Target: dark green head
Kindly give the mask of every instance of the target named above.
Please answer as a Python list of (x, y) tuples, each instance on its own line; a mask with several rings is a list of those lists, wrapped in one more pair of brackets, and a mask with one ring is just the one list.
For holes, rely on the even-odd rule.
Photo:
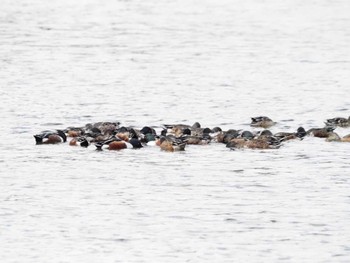
[(155, 135), (150, 133), (147, 133), (144, 138), (146, 143), (151, 141), (155, 141)]

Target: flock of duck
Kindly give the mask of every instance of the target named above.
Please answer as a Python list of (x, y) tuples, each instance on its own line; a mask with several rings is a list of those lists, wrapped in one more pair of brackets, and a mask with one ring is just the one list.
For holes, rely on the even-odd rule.
[(206, 127), (204, 128), (197, 122), (192, 125), (181, 124), (163, 125), (162, 129), (158, 134), (153, 127), (146, 126), (141, 129), (130, 127), (121, 126), (119, 122), (105, 122), (89, 123), (82, 127), (69, 127), (65, 129), (61, 129), (46, 131), (33, 135), (37, 144), (50, 144), (65, 143), (69, 140), (69, 145), (74, 146), (88, 147), (92, 144), (98, 150), (108, 149), (109, 150), (120, 150), (128, 148), (141, 148), (147, 146), (155, 146), (164, 151), (183, 151), (187, 145), (205, 145), (212, 142), (223, 143), (232, 150), (245, 148), (256, 149), (276, 149), (280, 147), (283, 142), (291, 140), (301, 140), (306, 136), (312, 136), (322, 138), (328, 141), (350, 142), (350, 134), (343, 137), (339, 136), (334, 130), (338, 127), (346, 128), (350, 126), (350, 118), (339, 117), (326, 120), (324, 128), (313, 128), (306, 131), (303, 127), (299, 127), (295, 132), (283, 132), (273, 133), (268, 129), (277, 123), (265, 116), (251, 118), (251, 127), (264, 128), (258, 131), (239, 130), (231, 129), (225, 131), (218, 127), (210, 128)]

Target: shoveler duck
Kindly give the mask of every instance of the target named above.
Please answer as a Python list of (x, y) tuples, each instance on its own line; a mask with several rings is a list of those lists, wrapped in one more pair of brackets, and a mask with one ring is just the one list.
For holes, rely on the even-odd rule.
[(90, 123), (85, 125), (85, 129), (88, 130), (93, 130), (91, 129), (96, 128), (98, 129), (104, 134), (110, 134), (115, 130), (119, 128), (120, 122), (110, 122), (106, 121), (108, 122), (104, 122)]
[(142, 141), (144, 143), (148, 146), (156, 146), (158, 136), (150, 133), (146, 133), (148, 134), (144, 135), (144, 137)]
[(244, 147), (246, 144), (247, 140), (243, 138), (232, 138), (231, 140), (226, 143), (226, 147), (229, 148), (233, 149), (236, 148), (244, 148)]
[(210, 134), (213, 133), (211, 129), (207, 127), (205, 128), (192, 128), (191, 131), (191, 135), (196, 136), (205, 136)]
[(326, 136), (326, 141), (329, 142), (338, 142), (342, 141), (342, 139), (337, 133), (333, 132), (329, 132), (327, 138)]
[(214, 141), (218, 142), (219, 143), (228, 143), (231, 139), (236, 138), (240, 135), (240, 130), (230, 129), (226, 131), (222, 131), (218, 132), (216, 136), (214, 136)]
[(327, 138), (330, 134), (332, 132), (336, 129), (335, 128), (334, 126), (327, 126), (323, 128), (315, 128), (309, 129), (306, 133), (306, 134), (314, 137), (323, 138)]
[(156, 138), (158, 137), (156, 132), (155, 129), (152, 128), (148, 126), (144, 126), (140, 131), (140, 136), (141, 134), (140, 141), (142, 142), (149, 146), (155, 146), (156, 144)]
[(137, 138), (132, 138), (128, 141), (127, 142), (119, 139), (115, 137), (112, 137), (112, 138), (103, 142), (96, 143), (95, 145), (97, 149), (98, 150), (102, 150), (103, 146), (107, 146), (107, 149), (109, 150), (113, 150), (132, 149), (138, 149), (143, 147), (140, 140), (136, 139)]
[(282, 140), (283, 141), (285, 141), (293, 139), (303, 139), (306, 135), (307, 133), (303, 127), (299, 127), (296, 132), (279, 132), (273, 135), (276, 137)]
[(66, 132), (67, 137), (78, 137), (84, 135), (85, 131), (83, 128), (77, 127), (69, 127), (64, 130), (65, 134)]
[(277, 123), (273, 121), (268, 117), (264, 116), (260, 116), (258, 117), (253, 117), (251, 118), (251, 122), (250, 126), (255, 127), (260, 127), (265, 128), (265, 129), (270, 127), (276, 124)]
[(350, 127), (350, 115), (348, 118), (338, 117), (330, 119), (327, 119), (325, 123), (327, 127), (328, 126), (332, 126), (341, 127), (345, 128)]
[(270, 130), (265, 130), (255, 135), (252, 132), (248, 131), (244, 131), (236, 138), (231, 139), (226, 145), (226, 147), (231, 148), (240, 148), (261, 149), (276, 149), (280, 147), (281, 141), (279, 138), (273, 136)]
[(172, 136), (168, 135), (169, 136), (163, 136), (160, 138), (158, 143), (161, 149), (161, 150), (166, 151), (172, 152), (177, 151), (183, 151), (185, 150), (186, 142), (183, 142), (182, 140)]
[(259, 149), (278, 149), (280, 146), (280, 141), (276, 140), (255, 139), (247, 140), (243, 138), (235, 138), (237, 139), (233, 139), (225, 146), (231, 149), (240, 148)]
[(115, 136), (120, 139), (126, 141), (128, 141), (133, 138), (137, 139), (141, 139), (143, 138), (143, 134), (139, 133), (141, 132), (133, 128), (127, 127), (122, 127), (122, 128), (117, 130)]
[(155, 129), (148, 126), (144, 126), (140, 131), (140, 133), (144, 135), (149, 134), (157, 135), (156, 134), (156, 133)]
[(55, 130), (51, 131), (47, 130), (35, 135), (34, 134), (35, 141), (36, 139), (36, 144), (55, 144), (59, 143), (66, 142), (67, 138), (66, 134), (61, 130)]
[(210, 143), (211, 139), (211, 137), (207, 134), (208, 135), (198, 136), (189, 135), (183, 136), (183, 139), (185, 143), (189, 145), (206, 145)]
[(90, 143), (86, 137), (74, 137), (69, 143), (70, 146), (76, 146), (87, 147), (91, 144)]
[(201, 129), (201, 126), (199, 122), (195, 122), (193, 125), (181, 124), (165, 124), (163, 125), (165, 129), (166, 129), (168, 133), (174, 134), (176, 137), (180, 137), (185, 129), (190, 129), (191, 131), (197, 129)]

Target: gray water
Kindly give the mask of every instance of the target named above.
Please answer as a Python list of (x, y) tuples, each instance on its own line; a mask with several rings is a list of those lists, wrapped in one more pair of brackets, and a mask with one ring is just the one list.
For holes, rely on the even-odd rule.
[[(322, 139), (309, 137), (303, 140), (284, 143), (280, 149), (263, 151), (245, 150), (231, 151), (222, 144), (203, 146), (188, 146), (184, 153), (165, 153), (154, 147), (116, 152), (97, 152), (91, 147), (87, 149), (70, 147), (66, 144), (36, 146), (32, 135), (42, 130), (78, 126), (97, 121), (116, 121), (136, 127), (147, 125), (158, 127), (165, 123), (192, 123), (198, 120), (203, 126), (242, 129), (249, 129), (250, 117), (266, 115), (279, 123), (271, 131), (294, 131), (298, 127), (322, 127), (326, 118), (350, 116), (350, 2), (346, 0), (331, 1), (271, 0), (260, 1), (204, 0), (145, 1), (137, 0), (102, 1), (94, 0), (61, 1), (27, 0), (2, 0), (0, 11), (0, 103), (2, 139), (0, 143), (0, 262), (307, 262), (350, 262), (350, 244), (349, 143), (326, 142)], [(350, 129), (339, 128), (335, 131), (341, 135), (350, 134)]]

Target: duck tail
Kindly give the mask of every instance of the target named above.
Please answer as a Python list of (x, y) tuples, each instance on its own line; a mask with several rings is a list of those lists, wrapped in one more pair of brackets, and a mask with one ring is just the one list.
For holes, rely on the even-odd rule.
[(283, 136), (283, 138), (279, 138), (271, 136), (268, 141), (269, 145), (274, 146), (280, 146), (281, 144), (285, 139)]
[(83, 147), (87, 148), (89, 145), (89, 143), (87, 139), (85, 138), (80, 142), (80, 146)]
[(182, 143), (178, 145), (177, 146), (179, 151), (184, 151), (185, 149), (186, 143)]
[(175, 126), (173, 125), (167, 124), (163, 124), (162, 127), (165, 129), (171, 129)]
[(100, 142), (96, 143), (95, 144), (97, 152), (98, 151), (102, 151), (102, 147), (104, 144)]

